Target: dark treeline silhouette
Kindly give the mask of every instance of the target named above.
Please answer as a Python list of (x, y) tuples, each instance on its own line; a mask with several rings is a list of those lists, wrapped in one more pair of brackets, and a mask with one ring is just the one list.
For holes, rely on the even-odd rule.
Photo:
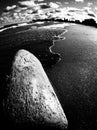
[(91, 18), (92, 19), (86, 19), (81, 22), (82, 21), (76, 20), (70, 20), (63, 18), (65, 19), (61, 19), (57, 18), (59, 19), (51, 18), (49, 19), (44, 19), (43, 20), (41, 19), (34, 20), (29, 22), (31, 23), (32, 22), (42, 21), (46, 22), (44, 21), (51, 21), (64, 22), (73, 23), (80, 24), (88, 26), (97, 27), (97, 24), (95, 20)]
[(94, 26), (92, 27), (97, 27), (97, 24), (94, 19), (86, 19), (82, 22), (83, 25)]
[[(30, 24), (34, 22), (34, 23), (39, 22), (55, 22), (53, 21), (58, 22), (64, 22), (73, 23), (80, 24), (88, 26), (97, 27), (97, 25), (96, 21), (92, 18), (88, 19), (84, 19), (82, 22), (79, 20), (71, 20), (64, 18), (65, 19), (58, 18), (54, 19), (56, 18), (48, 18), (42, 19), (38, 18), (40, 19), (36, 18), (38, 19), (34, 19), (31, 21), (26, 23)], [(14, 23), (12, 24), (4, 25), (4, 26), (0, 28), (1, 29), (10, 27), (15, 26), (17, 26), (18, 28), (18, 23)]]

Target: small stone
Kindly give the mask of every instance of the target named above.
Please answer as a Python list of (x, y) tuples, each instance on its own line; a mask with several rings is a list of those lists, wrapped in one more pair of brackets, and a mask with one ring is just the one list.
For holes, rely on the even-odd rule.
[(19, 50), (15, 57), (12, 68), (11, 80), (9, 86), (9, 94), (7, 100), (7, 107), (10, 112), (11, 115), (16, 122), (22, 123), (29, 122), (37, 124), (45, 124), (53, 126), (64, 129), (67, 128), (68, 122), (65, 115), (60, 103), (48, 78), (40, 62), (34, 55), (29, 52), (25, 50)]

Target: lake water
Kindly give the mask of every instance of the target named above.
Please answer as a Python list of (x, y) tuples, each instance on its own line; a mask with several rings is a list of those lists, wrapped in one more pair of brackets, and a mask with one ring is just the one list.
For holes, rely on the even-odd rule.
[[(42, 24), (35, 26), (26, 26), (13, 29), (9, 29), (0, 33), (0, 75), (1, 79), (0, 80), (0, 84), (2, 84), (0, 98), (1, 102), (3, 100), (2, 99), (6, 97), (7, 92), (6, 89), (6, 82), (8, 82), (7, 78), (10, 74), (12, 64), (14, 57), (16, 53), (19, 49), (25, 49), (29, 51), (39, 58), (56, 92), (61, 103), (68, 120), (69, 124), (68, 130), (89, 130), (96, 129), (97, 127), (97, 96), (96, 98), (97, 92), (97, 43), (96, 45), (97, 41), (96, 34), (97, 36), (97, 30), (94, 28), (86, 26), (80, 25), (68, 26), (64, 28), (50, 29), (45, 28), (40, 28), (44, 26), (44, 25), (52, 25), (52, 23), (41, 24)], [(65, 33), (61, 36), (64, 37), (61, 39), (57, 36), (63, 33), (64, 32)], [(51, 50), (55, 53), (51, 53), (49, 49), (52, 46)], [(64, 39), (65, 36), (66, 39)], [(68, 30), (67, 32), (65, 31)], [(55, 36), (57, 37), (52, 37)]]
[[(55, 52), (60, 53), (61, 57), (61, 61), (55, 65), (52, 69), (48, 70), (47, 73), (54, 86), (58, 96), (60, 100), (69, 122), (69, 126), (68, 129), (87, 130), (97, 129), (96, 121), (97, 117), (97, 96), (96, 98), (97, 92), (97, 42), (97, 37), (96, 39), (97, 29), (86, 26), (78, 25), (74, 25), (76, 26), (70, 26), (65, 28), (69, 31), (64, 35), (66, 38), (65, 40), (57, 41), (52, 49)], [(88, 31), (91, 30), (90, 32)]]

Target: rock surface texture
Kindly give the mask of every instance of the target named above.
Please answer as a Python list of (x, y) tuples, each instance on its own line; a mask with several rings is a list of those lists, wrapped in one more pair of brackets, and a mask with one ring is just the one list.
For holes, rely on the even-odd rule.
[(16, 120), (16, 122), (22, 123), (29, 122), (37, 124), (45, 124), (53, 126), (64, 129), (67, 128), (68, 122), (62, 108), (60, 103), (49, 80), (41, 64), (37, 58), (32, 54), (29, 52), (25, 50), (20, 50), (16, 55), (13, 64), (12, 68), (11, 81), (9, 85), (9, 95), (7, 99), (7, 103), (6, 103), (8, 107), (7, 107), (10, 112), (11, 116)]

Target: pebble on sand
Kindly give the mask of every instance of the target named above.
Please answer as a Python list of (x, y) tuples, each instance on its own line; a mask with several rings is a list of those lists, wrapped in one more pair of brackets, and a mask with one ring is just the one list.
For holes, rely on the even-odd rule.
[(34, 123), (38, 125), (39, 124), (45, 124), (53, 126), (64, 129), (67, 128), (68, 124), (68, 122), (64, 112), (60, 103), (52, 86), (42, 66), (40, 62), (34, 55), (27, 51), (22, 49), (23, 50), (19, 50), (16, 55), (13, 63), (12, 70), (11, 79), (9, 87), (10, 87), (9, 92), (9, 94), (7, 100), (8, 108), (10, 111), (11, 115), (16, 121), (20, 123), (23, 122), (23, 123), (28, 122)]

